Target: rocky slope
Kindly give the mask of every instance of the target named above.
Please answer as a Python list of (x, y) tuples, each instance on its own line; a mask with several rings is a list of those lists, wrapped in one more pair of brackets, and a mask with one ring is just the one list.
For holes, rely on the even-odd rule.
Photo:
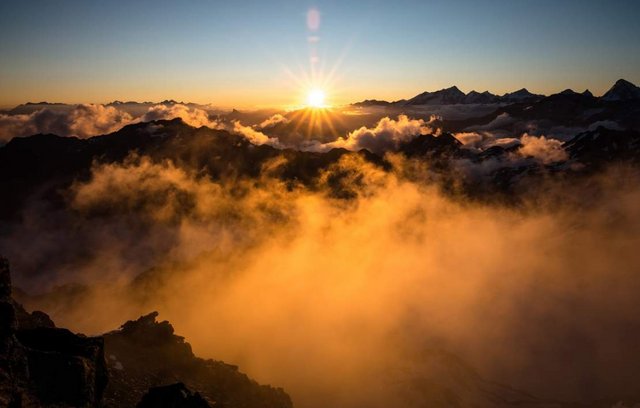
[[(118, 330), (96, 337), (87, 337), (56, 326), (44, 312), (29, 313), (11, 297), (12, 288), (8, 261), (0, 257), (0, 407), (25, 408), (53, 407), (58, 408), (105, 407), (203, 408), (212, 406), (234, 408), (292, 408), (291, 399), (283, 390), (260, 385), (239, 371), (237, 367), (217, 361), (200, 359), (194, 356), (188, 343), (173, 333), (173, 327), (167, 322), (156, 322), (157, 312), (126, 323)], [(197, 391), (192, 393), (185, 384)]]
[(9, 407), (95, 407), (100, 406), (107, 381), (107, 371), (104, 359), (104, 340), (99, 337), (87, 337), (75, 334), (66, 329), (56, 328), (47, 315), (41, 312), (28, 313), (11, 298), (11, 284), (8, 261), (0, 257), (0, 406)]

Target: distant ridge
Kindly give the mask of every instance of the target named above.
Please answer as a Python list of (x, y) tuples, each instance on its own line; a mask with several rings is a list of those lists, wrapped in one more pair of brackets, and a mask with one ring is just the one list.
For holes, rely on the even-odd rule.
[[(532, 93), (524, 88), (499, 96), (488, 91), (480, 92), (473, 90), (466, 94), (455, 86), (432, 92), (427, 91), (419, 94), (410, 99), (391, 102), (383, 100), (371, 99), (353, 103), (352, 106), (362, 107), (377, 106), (410, 106), (433, 105), (476, 104), (495, 104), (530, 103), (537, 102), (543, 99), (545, 95)], [(640, 99), (640, 88), (628, 81), (620, 79), (599, 99), (611, 102), (616, 101)], [(575, 91), (571, 89), (566, 89), (558, 93), (551, 95), (578, 95), (595, 98), (593, 94), (588, 89), (581, 93)]]

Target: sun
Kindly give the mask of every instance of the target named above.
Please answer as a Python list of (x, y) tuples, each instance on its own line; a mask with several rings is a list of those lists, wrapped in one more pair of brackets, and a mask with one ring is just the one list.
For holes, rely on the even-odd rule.
[(314, 108), (321, 108), (325, 107), (325, 92), (320, 89), (314, 89), (309, 92), (307, 99), (307, 106)]

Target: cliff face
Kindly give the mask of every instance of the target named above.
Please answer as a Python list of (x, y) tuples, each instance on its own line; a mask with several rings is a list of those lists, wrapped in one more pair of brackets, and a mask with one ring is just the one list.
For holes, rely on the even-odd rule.
[(0, 406), (15, 407), (42, 407), (46, 406), (67, 407), (94, 407), (100, 404), (107, 381), (107, 372), (104, 357), (104, 340), (99, 337), (87, 337), (75, 334), (66, 329), (56, 328), (50, 318), (43, 312), (28, 313), (11, 298), (11, 283), (8, 261), (0, 257)]

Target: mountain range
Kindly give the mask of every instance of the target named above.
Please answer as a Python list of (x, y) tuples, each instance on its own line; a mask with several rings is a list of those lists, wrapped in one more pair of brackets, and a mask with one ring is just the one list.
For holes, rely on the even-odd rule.
[[(419, 94), (407, 100), (401, 100), (393, 102), (372, 99), (354, 103), (353, 106), (359, 107), (378, 106), (409, 106), (434, 105), (479, 104), (499, 104), (528, 103), (540, 101), (545, 95), (531, 93), (525, 88), (510, 93), (506, 93), (500, 96), (492, 93), (488, 91), (480, 92), (473, 90), (466, 94), (460, 90), (456, 85), (451, 87), (431, 92), (427, 91)], [(605, 101), (620, 101), (640, 99), (640, 88), (629, 82), (621, 78), (600, 98)], [(579, 94), (569, 88), (559, 94)], [(590, 97), (594, 97), (588, 89), (580, 94)]]

